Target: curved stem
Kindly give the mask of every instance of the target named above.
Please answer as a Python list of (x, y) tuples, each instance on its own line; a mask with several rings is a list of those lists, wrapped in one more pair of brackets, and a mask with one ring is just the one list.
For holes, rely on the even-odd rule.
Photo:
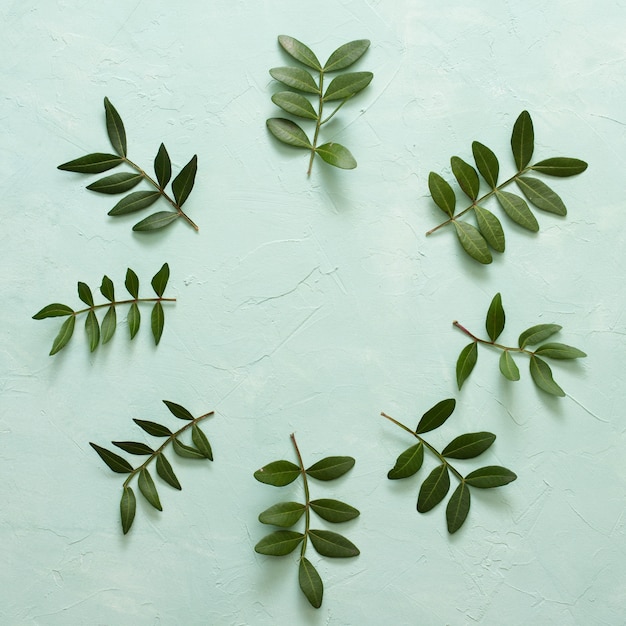
[(314, 135), (312, 144), (311, 155), (307, 172), (307, 176), (310, 176), (316, 151), (317, 144), (320, 128), (322, 124), (322, 117), (324, 101), (323, 100), (323, 92), (324, 74), (323, 70), (320, 70), (319, 87), (319, 98), (318, 113)]
[(478, 338), (462, 325), (457, 321), (453, 321), (453, 325), (469, 336), (474, 342), (480, 343), (484, 345), (488, 345), (493, 347), (504, 351), (525, 353), (531, 355), (535, 352), (527, 350), (523, 348), (509, 347), (495, 342)]
[(294, 446), (300, 469), (303, 479), (305, 498), (305, 525), (304, 538), (301, 549), (301, 558), (304, 557), (307, 545), (307, 542), (310, 525), (310, 495), (307, 477), (302, 457), (297, 444), (294, 432), (290, 436), (290, 437)]
[(101, 308), (108, 307), (126, 304), (130, 304), (142, 302), (174, 302), (177, 300), (174, 298), (168, 298), (158, 297), (156, 298), (138, 298), (120, 301), (107, 302), (107, 303), (96, 305), (83, 309), (73, 312), (72, 315), (74, 316)]

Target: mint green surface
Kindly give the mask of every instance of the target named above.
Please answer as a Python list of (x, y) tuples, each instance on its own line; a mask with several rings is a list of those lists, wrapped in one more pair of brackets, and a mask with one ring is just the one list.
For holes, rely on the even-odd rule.
[[(0, 480), (0, 624), (9, 626), (382, 625), (615, 625), (623, 623), (626, 603), (626, 448), (624, 372), (626, 326), (624, 289), (626, 130), (626, 7), (621, 0), (532, 2), (387, 0), (117, 2), (6, 0), (0, 4), (2, 103), (0, 107), (1, 210)], [(533, 116), (537, 159), (572, 155), (590, 164), (580, 177), (549, 180), (568, 207), (567, 218), (540, 213), (538, 235), (507, 224), (507, 251), (484, 268), (464, 255), (451, 228), (424, 237), (443, 215), (428, 195), (428, 174), (432, 169), (451, 182), (450, 156), (471, 160), (471, 141), (479, 140), (500, 156), (502, 173), (516, 171), (509, 143), (513, 123), (524, 108)], [(302, 500), (298, 483), (280, 490), (254, 481), (253, 471), (275, 459), (295, 460), (288, 436), (293, 431), (308, 464), (330, 455), (353, 455), (357, 466), (337, 482), (316, 485), (315, 497), (345, 500), (362, 512), (341, 529), (362, 551), (358, 558), (332, 561), (309, 554), (325, 585), (323, 606), (316, 612), (299, 591), (297, 556), (274, 559), (254, 553), (254, 546), (267, 531), (256, 515), (279, 500)], [(367, 37), (373, 43), (354, 71), (373, 71), (375, 80), (325, 127), (325, 141), (345, 142), (359, 163), (355, 171), (338, 171), (317, 160), (307, 180), (307, 156), (273, 140), (264, 122), (279, 111), (269, 98), (278, 89), (267, 70), (289, 63), (276, 40), (280, 33), (297, 37), (324, 59), (343, 42)], [(460, 432), (491, 431), (498, 435), (482, 462), (511, 468), (520, 478), (504, 488), (474, 494), (468, 521), (452, 538), (446, 530), (443, 504), (423, 516), (415, 510), (420, 480), (389, 481), (385, 476), (411, 438), (378, 415), (383, 411), (410, 425), (439, 400), (456, 397), (456, 412), (432, 439), (441, 448)], [(84, 189), (95, 178), (59, 171), (55, 166), (92, 151), (109, 151), (102, 101), (108, 95), (125, 122), (130, 158), (148, 168), (163, 140), (177, 171), (197, 152), (199, 177), (184, 209), (201, 228), (198, 234), (181, 221), (153, 236), (131, 232), (137, 216), (107, 217), (115, 199)], [(197, 415), (216, 410), (203, 424), (216, 460), (211, 465), (171, 458), (183, 491), (159, 484), (162, 514), (140, 500), (132, 532), (122, 537), (119, 519), (120, 476), (109, 471), (88, 444), (146, 438), (132, 418), (172, 424), (162, 398), (181, 404)], [(106, 273), (121, 290), (127, 266), (146, 282), (167, 261), (171, 268), (168, 291), (174, 298), (159, 346), (152, 345), (147, 312), (132, 344), (124, 320), (109, 343), (90, 354), (82, 324), (61, 354), (47, 356), (60, 319), (31, 320), (39, 308), (56, 301), (77, 306), (76, 281), (97, 288)], [(589, 358), (556, 364), (553, 372), (568, 397), (552, 399), (533, 387), (525, 362), (520, 382), (508, 382), (498, 373), (497, 354), (484, 351), (461, 393), (456, 388), (454, 363), (466, 340), (451, 321), (483, 329), (486, 307), (500, 291), (508, 322), (501, 339), (513, 345), (520, 331), (539, 322), (563, 325), (557, 340), (582, 348)], [(435, 466), (425, 458), (422, 479)]]

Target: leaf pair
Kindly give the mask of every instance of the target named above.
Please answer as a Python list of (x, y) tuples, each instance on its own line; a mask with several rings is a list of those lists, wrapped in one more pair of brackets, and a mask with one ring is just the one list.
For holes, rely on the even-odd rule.
[[(151, 283), (157, 298), (139, 298), (139, 280), (135, 272), (129, 268), (126, 273), (125, 286), (132, 299), (116, 300), (114, 284), (108, 276), (103, 276), (100, 291), (108, 302), (96, 305), (90, 288), (85, 282), (78, 282), (78, 297), (89, 307), (79, 310), (75, 310), (65, 304), (55, 303), (46, 306), (32, 317), (37, 320), (53, 317), (67, 317), (53, 342), (50, 355), (54, 355), (66, 346), (73, 334), (77, 316), (86, 312), (85, 327), (90, 351), (93, 352), (99, 345), (108, 343), (114, 335), (117, 325), (117, 306), (130, 304), (127, 319), (131, 341), (140, 327), (141, 317), (138, 303), (154, 302), (151, 315), (151, 327), (155, 343), (159, 343), (164, 327), (164, 310), (161, 302), (172, 302), (176, 299), (162, 297), (168, 282), (170, 273), (168, 264), (166, 262), (153, 277)], [(100, 324), (96, 315), (97, 309), (107, 309)]]
[[(373, 78), (372, 72), (350, 72), (337, 75), (325, 89), (324, 80), (326, 74), (345, 69), (353, 64), (366, 52), (370, 44), (369, 40), (356, 40), (343, 45), (333, 52), (325, 64), (321, 64), (312, 50), (299, 41), (289, 36), (282, 35), (277, 38), (280, 45), (289, 55), (309, 69), (299, 67), (278, 67), (270, 69), (270, 74), (273, 78), (291, 89), (291, 91), (281, 91), (272, 95), (272, 101), (284, 111), (296, 117), (315, 122), (314, 139), (310, 139), (300, 125), (289, 119), (283, 118), (269, 118), (266, 123), (269, 130), (279, 141), (294, 147), (309, 150), (311, 154), (308, 172), (310, 174), (313, 161), (316, 154), (332, 166), (344, 169), (353, 169), (358, 164), (347, 148), (335, 142), (330, 142), (318, 145), (319, 132), (322, 125), (326, 124), (345, 103), (349, 99), (367, 87)], [(323, 117), (324, 104), (335, 101), (340, 103), (327, 118)], [(317, 108), (316, 110), (311, 102), (309, 96), (315, 96)], [(317, 82), (309, 70), (314, 70), (318, 75)]]

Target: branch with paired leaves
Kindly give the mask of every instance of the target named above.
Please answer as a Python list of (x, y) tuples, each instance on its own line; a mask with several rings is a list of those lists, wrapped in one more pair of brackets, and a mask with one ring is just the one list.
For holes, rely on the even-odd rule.
[[(137, 475), (137, 484), (140, 492), (150, 505), (162, 512), (162, 507), (156, 486), (148, 467), (154, 460), (157, 475), (170, 486), (178, 490), (182, 488), (164, 452), (170, 443), (175, 454), (183, 458), (214, 461), (210, 442), (197, 424), (214, 413), (212, 411), (194, 419), (189, 411), (180, 405), (163, 399), (170, 412), (176, 417), (188, 422), (181, 428), (173, 433), (167, 426), (154, 422), (136, 419), (132, 420), (151, 436), (166, 439), (156, 450), (143, 442), (125, 441), (112, 441), (113, 445), (132, 455), (147, 456), (146, 461), (134, 468), (126, 459), (113, 452), (94, 443), (90, 444), (107, 466), (114, 472), (128, 475), (122, 486), (120, 509), (122, 528), (124, 534), (128, 533), (133, 523), (136, 510), (136, 498), (130, 483)], [(180, 440), (180, 436), (190, 428), (192, 445), (187, 445)]]
[(346, 522), (359, 516), (359, 511), (350, 505), (334, 499), (310, 499), (309, 478), (325, 481), (335, 480), (346, 473), (355, 465), (353, 457), (339, 456), (326, 457), (306, 469), (303, 462), (294, 434), (291, 438), (298, 461), (298, 465), (286, 460), (281, 460), (270, 463), (255, 472), (254, 477), (260, 482), (279, 487), (290, 484), (300, 476), (303, 480), (305, 502), (280, 502), (259, 514), (259, 522), (287, 529), (292, 527), (304, 516), (304, 532), (289, 530), (278, 530), (266, 536), (255, 545), (255, 552), (266, 555), (281, 556), (289, 554), (301, 544), (299, 563), (299, 585), (310, 604), (316, 608), (321, 607), (323, 594), (323, 583), (315, 567), (305, 556), (309, 539), (317, 552), (324, 556), (338, 558), (354, 557), (360, 553), (357, 547), (345, 537), (332, 531), (311, 529), (311, 510), (326, 521), (333, 523)]
[(154, 189), (132, 192), (124, 197), (107, 213), (111, 216), (120, 216), (146, 209), (162, 197), (172, 206), (173, 210), (161, 211), (150, 215), (133, 226), (133, 231), (150, 232), (162, 229), (181, 217), (198, 232), (198, 227), (182, 209), (194, 185), (197, 169), (197, 155), (193, 156), (171, 183), (173, 198), (164, 190), (172, 176), (171, 160), (165, 147), (162, 142), (154, 161), (155, 180), (140, 167), (128, 159), (126, 134), (121, 117), (106, 96), (104, 102), (107, 132), (116, 154), (104, 153), (91, 153), (58, 166), (58, 169), (85, 174), (98, 174), (124, 164), (128, 165), (133, 171), (116, 173), (102, 178), (87, 186), (87, 189), (104, 194), (117, 194), (126, 193), (144, 180)]
[[(73, 334), (77, 316), (86, 313), (85, 328), (91, 353), (101, 344), (106, 344), (113, 337), (117, 324), (117, 316), (116, 307), (123, 305), (130, 305), (127, 320), (131, 341), (140, 327), (141, 317), (138, 303), (154, 303), (151, 315), (151, 327), (155, 343), (159, 343), (164, 327), (164, 313), (163, 302), (176, 302), (175, 298), (166, 298), (162, 297), (168, 282), (170, 273), (168, 264), (166, 262), (153, 277), (151, 283), (157, 298), (139, 298), (139, 279), (132, 269), (127, 269), (125, 285), (132, 299), (115, 300), (114, 284), (108, 276), (103, 277), (100, 290), (107, 302), (95, 305), (91, 288), (83, 282), (78, 282), (78, 296), (88, 307), (76, 311), (65, 304), (55, 303), (47, 305), (32, 317), (39, 320), (51, 317), (67, 317), (53, 343), (50, 355), (54, 355), (66, 346)], [(107, 309), (100, 325), (96, 315), (97, 309)]]
[[(486, 328), (489, 340), (478, 338), (458, 322), (454, 320), (453, 325), (469, 336), (473, 340), (460, 353), (456, 366), (457, 383), (460, 390), (476, 364), (478, 355), (478, 344), (489, 346), (502, 351), (499, 362), (499, 369), (503, 376), (512, 382), (520, 379), (519, 369), (512, 355), (516, 353), (524, 354), (530, 357), (530, 374), (536, 386), (549, 394), (562, 397), (566, 394), (554, 380), (550, 366), (543, 358), (558, 360), (569, 360), (586, 357), (584, 352), (574, 347), (562, 343), (554, 342), (542, 343), (561, 330), (562, 326), (555, 324), (542, 324), (533, 326), (523, 331), (518, 338), (518, 347), (508, 347), (496, 342), (505, 327), (505, 314), (500, 293), (496, 293), (490, 305), (486, 319)], [(541, 344), (533, 351), (526, 347)]]
[(417, 509), (421, 514), (431, 510), (445, 498), (450, 488), (450, 472), (454, 475), (459, 483), (448, 502), (446, 509), (447, 531), (452, 534), (461, 528), (467, 517), (470, 507), (470, 487), (485, 489), (503, 486), (517, 479), (516, 474), (503, 466), (485, 466), (475, 470), (464, 476), (459, 470), (452, 466), (449, 459), (465, 460), (477, 457), (484, 452), (494, 443), (496, 436), (489, 432), (479, 432), (463, 434), (455, 438), (440, 452), (422, 437), (423, 434), (439, 428), (450, 416), (454, 410), (456, 403), (454, 399), (447, 399), (438, 403), (424, 414), (414, 431), (385, 413), (381, 415), (415, 437), (419, 442), (399, 455), (394, 466), (388, 473), (388, 478), (392, 480), (407, 478), (417, 473), (422, 466), (425, 448), (438, 459), (439, 464), (423, 481), (418, 496)]
[[(478, 170), (456, 155), (451, 158), (451, 168), (460, 188), (472, 203), (461, 211), (456, 212), (456, 195), (450, 184), (441, 176), (434, 172), (429, 173), (428, 186), (434, 202), (449, 218), (425, 234), (430, 235), (445, 226), (453, 224), (459, 241), (464, 251), (474, 259), (483, 264), (492, 263), (491, 250), (502, 253), (505, 249), (505, 237), (501, 222), (492, 212), (483, 207), (485, 202), (494, 196), (508, 218), (522, 227), (535, 233), (540, 229), (537, 220), (524, 198), (504, 189), (514, 182), (528, 201), (541, 210), (564, 217), (567, 212), (566, 206), (558, 195), (541, 180), (528, 174), (532, 172), (557, 177), (567, 177), (579, 174), (586, 170), (588, 164), (578, 159), (565, 157), (554, 157), (529, 165), (534, 149), (534, 132), (531, 117), (527, 111), (523, 111), (515, 122), (511, 139), (511, 147), (517, 170), (513, 176), (498, 184), (500, 166), (496, 155), (486, 146), (476, 141), (472, 144), (473, 157)], [(487, 184), (490, 190), (479, 197), (481, 185), (478, 172)], [(476, 226), (460, 218), (472, 211), (475, 217)]]
[[(344, 169), (355, 169), (357, 162), (347, 148), (337, 143), (331, 142), (318, 145), (319, 136), (321, 127), (332, 119), (348, 100), (368, 86), (373, 78), (372, 72), (351, 72), (338, 75), (324, 88), (325, 75), (347, 68), (356, 62), (366, 51), (370, 44), (369, 40), (356, 40), (343, 45), (332, 53), (323, 67), (313, 51), (304, 44), (290, 36), (280, 35), (278, 40), (283, 49), (292, 57), (307, 67), (317, 72), (317, 83), (311, 72), (300, 67), (278, 67), (270, 70), (270, 76), (295, 91), (280, 91), (272, 96), (272, 102), (291, 115), (310, 120), (315, 123), (312, 141), (300, 126), (291, 120), (283, 118), (269, 118), (266, 123), (269, 130), (277, 139), (286, 144), (310, 151), (310, 157), (307, 175), (310, 175), (315, 155), (320, 156), (327, 164)], [(324, 116), (324, 105), (329, 102), (340, 102), (329, 115)], [(315, 96), (314, 105), (307, 96)]]

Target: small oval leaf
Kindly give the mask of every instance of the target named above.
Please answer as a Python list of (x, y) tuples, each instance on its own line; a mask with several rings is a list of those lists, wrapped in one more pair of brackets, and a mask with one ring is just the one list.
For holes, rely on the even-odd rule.
[(137, 303), (132, 303), (129, 310), (127, 317), (127, 322), (129, 330), (131, 340), (133, 339), (138, 331), (140, 326), (140, 322), (141, 318), (139, 309)]
[(531, 376), (534, 382), (539, 388), (548, 393), (555, 396), (564, 397), (565, 393), (561, 388), (554, 380), (550, 366), (542, 359), (534, 355), (532, 355), (530, 359), (530, 370)]
[(33, 319), (39, 320), (47, 318), (52, 317), (64, 316), (73, 315), (74, 311), (68, 306), (63, 304), (57, 303), (53, 303), (43, 308), (37, 313), (33, 315)]
[(353, 96), (369, 85), (373, 78), (373, 72), (353, 72), (351, 73), (341, 74), (333, 79), (326, 90), (323, 96), (323, 101), (326, 102), (336, 100), (342, 100)]
[(343, 169), (356, 169), (357, 163), (353, 156), (347, 148), (337, 143), (331, 142), (330, 143), (326, 143), (316, 148), (316, 153), (327, 163), (335, 167)]
[(78, 287), (77, 287), (79, 298), (86, 304), (91, 307), (95, 306), (94, 305), (93, 296), (90, 287), (86, 283), (82, 282), (78, 282)]
[(178, 212), (170, 211), (163, 211), (150, 215), (133, 226), (132, 230), (138, 232), (149, 232), (158, 230), (166, 227), (176, 220), (179, 216)]
[(162, 511), (162, 507), (155, 484), (148, 470), (144, 468), (139, 472), (138, 485), (140, 491), (147, 501), (155, 508), (160, 511)]
[(347, 558), (354, 557), (360, 554), (359, 550), (351, 541), (339, 534), (331, 531), (321, 530), (315, 530), (311, 529), (309, 532), (309, 537), (316, 551), (321, 555), (333, 558)]
[(152, 277), (151, 284), (155, 292), (158, 297), (162, 297), (168, 282), (170, 276), (170, 272), (168, 263), (164, 263), (160, 270)]
[(123, 533), (127, 534), (133, 523), (136, 510), (136, 499), (133, 491), (131, 487), (127, 486), (123, 488), (123, 492), (120, 504), (120, 511)]
[(160, 478), (176, 489), (181, 490), (182, 488), (175, 474), (171, 465), (165, 456), (161, 453), (158, 453), (156, 460), (156, 471)]
[(428, 179), (428, 185), (432, 198), (435, 203), (444, 213), (450, 217), (454, 215), (456, 203), (456, 197), (452, 188), (442, 176), (434, 172), (430, 172)]
[(201, 429), (195, 423), (192, 427), (192, 440), (197, 449), (208, 459), (212, 461), (213, 459), (213, 455), (211, 447), (208, 439)]
[(163, 143), (161, 143), (154, 162), (154, 168), (158, 183), (161, 189), (164, 189), (171, 177), (171, 160), (167, 151)]
[(309, 502), (312, 510), (318, 515), (327, 521), (334, 523), (342, 523), (354, 519), (360, 515), (360, 512), (355, 508), (343, 502), (333, 499), (318, 499)]
[(518, 344), (520, 348), (524, 348), (529, 345), (534, 345), (547, 339), (562, 329), (561, 325), (553, 324), (539, 324), (541, 325), (536, 325), (527, 329), (521, 333), (518, 340)]
[(266, 121), (267, 128), (279, 141), (298, 148), (312, 149), (312, 146), (305, 132), (295, 123), (290, 120), (282, 118), (271, 118)]
[(316, 120), (318, 116), (310, 102), (307, 98), (299, 94), (292, 92), (285, 91), (283, 92), (278, 92), (272, 96), (272, 102), (290, 114), (300, 117), (308, 119)]
[(475, 140), (472, 144), (472, 151), (478, 170), (490, 187), (496, 189), (499, 171), (499, 163), (495, 154), (486, 146)]
[(582, 358), (588, 356), (584, 352), (574, 347), (562, 343), (554, 342), (552, 343), (547, 343), (540, 346), (535, 350), (535, 354), (543, 357), (555, 359), (566, 359), (564, 360)]
[(496, 190), (496, 197), (501, 207), (510, 218), (519, 225), (532, 232), (537, 232), (539, 229), (539, 225), (535, 217), (525, 201), (520, 197), (512, 193), (498, 190)]
[(460, 389), (465, 381), (471, 373), (477, 361), (478, 351), (476, 342), (472, 342), (465, 347), (461, 352), (457, 360), (456, 369), (456, 375), (458, 388)]
[(567, 208), (559, 196), (549, 187), (542, 181), (536, 178), (525, 176), (521, 176), (516, 179), (517, 185), (530, 202), (540, 209), (557, 215), (564, 216), (567, 214)]
[(130, 193), (119, 201), (108, 213), (109, 216), (117, 216), (129, 214), (141, 210), (148, 207), (158, 200), (161, 194), (157, 191), (146, 190), (148, 191), (139, 191)]
[(180, 405), (173, 402), (167, 400), (163, 400), (163, 402), (172, 414), (179, 419), (190, 421), (194, 419), (192, 414), (185, 408)]
[(452, 534), (459, 530), (465, 521), (469, 512), (470, 506), (470, 492), (464, 480), (457, 487), (450, 499), (446, 508), (446, 517), (448, 532)]
[(294, 481), (300, 474), (300, 468), (293, 463), (285, 460), (280, 460), (268, 464), (258, 470), (254, 473), (254, 477), (260, 482), (278, 487), (287, 485)]
[(268, 508), (260, 514), (258, 518), (261, 523), (265, 524), (269, 524), (285, 528), (289, 528), (298, 522), (304, 513), (306, 509), (305, 505), (297, 502), (282, 502)]
[(533, 165), (531, 169), (547, 175), (562, 177), (567, 177), (579, 174), (585, 171), (588, 167), (587, 163), (579, 159), (564, 157), (556, 157), (541, 161)]
[(111, 305), (108, 309), (103, 319), (101, 329), (101, 340), (103, 345), (107, 343), (113, 336), (116, 329), (117, 321), (115, 306)]
[(440, 503), (449, 491), (450, 481), (447, 465), (443, 464), (434, 469), (424, 481), (421, 487), (418, 495), (417, 510), (421, 513), (427, 512)]
[(180, 457), (198, 460), (206, 460), (206, 457), (197, 449), (182, 443), (175, 437), (172, 441), (173, 447), (174, 452)]
[(433, 430), (439, 427), (450, 417), (454, 410), (456, 405), (456, 400), (450, 397), (439, 402), (427, 411), (422, 417), (419, 422), (415, 432), (418, 434), (422, 434)]
[(95, 351), (99, 343), (100, 339), (100, 330), (98, 321), (96, 316), (93, 310), (90, 310), (86, 318), (85, 323), (85, 328), (88, 340), (88, 344), (91, 352)]
[(501, 294), (497, 293), (492, 300), (486, 318), (486, 330), (491, 340), (495, 342), (503, 330), (505, 325), (505, 312), (502, 305)]
[(317, 571), (310, 561), (303, 556), (300, 560), (299, 567), (299, 585), (302, 591), (309, 602), (315, 609), (321, 607), (323, 596), (323, 583)]
[(499, 361), (499, 367), (500, 371), (504, 377), (511, 381), (518, 381), (520, 378), (519, 369), (513, 358), (510, 353), (508, 349), (502, 352)]
[(155, 343), (156, 346), (160, 341), (164, 328), (164, 311), (161, 302), (156, 302), (153, 307), (151, 315), (151, 327)]
[(266, 536), (259, 541), (254, 548), (257, 553), (272, 556), (283, 556), (291, 553), (301, 543), (304, 538), (304, 534), (298, 532), (286, 530), (280, 530), (272, 533)]
[(132, 420), (146, 432), (151, 435), (157, 437), (168, 437), (172, 435), (172, 431), (167, 427), (157, 423), (151, 421), (136, 419)]
[(128, 191), (137, 185), (144, 178), (141, 174), (130, 172), (122, 172), (113, 174), (98, 180), (85, 187), (88, 189), (95, 192), (107, 194), (118, 194)]
[(101, 287), (100, 285), (100, 290), (103, 296), (108, 300), (112, 302), (115, 300), (114, 289), (114, 285), (110, 278), (105, 275), (102, 280)]
[(132, 269), (128, 268), (125, 279), (125, 285), (127, 290), (133, 298), (138, 299), (139, 280), (136, 274)]
[(348, 456), (331, 456), (320, 460), (305, 470), (307, 475), (318, 480), (327, 481), (338, 478), (348, 472), (355, 465), (355, 459)]
[(112, 441), (113, 445), (131, 454), (136, 455), (146, 455), (148, 456), (153, 454), (155, 451), (146, 444), (141, 442), (123, 441)]
[(505, 249), (505, 238), (502, 226), (498, 218), (491, 212), (479, 206), (474, 206), (474, 212), (476, 217), (479, 230), (481, 234), (487, 242), (489, 246), (496, 251), (502, 253)]
[(464, 193), (473, 201), (477, 199), (480, 187), (480, 182), (476, 170), (469, 164), (459, 157), (453, 156), (451, 159), (451, 165), (452, 171), (459, 185)]
[(301, 68), (291, 67), (279, 67), (273, 68), (268, 72), (274, 79), (288, 86), (306, 93), (319, 94), (319, 89), (312, 75), (307, 71)]
[(106, 96), (104, 101), (106, 120), (107, 132), (112, 145), (115, 151), (122, 157), (126, 157), (127, 153), (127, 146), (125, 130), (120, 115)]
[(488, 264), (492, 262), (492, 256), (486, 240), (477, 228), (464, 221), (455, 221), (453, 223), (455, 227), (456, 233), (460, 243), (466, 253), (477, 261), (483, 264)]
[(514, 158), (518, 171), (522, 171), (529, 163), (534, 150), (534, 131), (531, 117), (527, 111), (522, 111), (515, 122), (512, 133), (511, 142), (511, 146)]
[(121, 164), (124, 160), (116, 155), (105, 153), (92, 153), (58, 166), (58, 169), (68, 171), (86, 174), (97, 174), (111, 169)]
[(487, 488), (493, 488), (505, 485), (517, 479), (516, 474), (506, 468), (499, 466), (487, 466), (478, 469), (472, 472), (465, 477), (465, 482), (471, 486), (484, 489)]
[(97, 452), (100, 457), (111, 470), (117, 473), (129, 473), (133, 472), (133, 468), (127, 460), (120, 456), (94, 443), (90, 442), (90, 446)]
[(181, 171), (174, 179), (171, 186), (177, 204), (179, 208), (183, 206), (193, 188), (197, 171), (197, 155), (194, 155), (189, 162), (185, 165)]
[(353, 64), (366, 52), (370, 45), (370, 41), (366, 39), (362, 39), (349, 42), (336, 49), (329, 57), (324, 67), (324, 72), (329, 72), (341, 70)]
[(441, 454), (445, 457), (459, 459), (468, 459), (477, 457), (489, 448), (495, 440), (496, 436), (489, 432), (476, 432), (461, 435), (452, 440), (444, 449)]
[(399, 455), (393, 468), (388, 472), (387, 477), (392, 480), (405, 478), (414, 475), (422, 466), (424, 455), (424, 449), (423, 444), (421, 441), (406, 450)]
[(76, 317), (72, 315), (63, 323), (59, 332), (53, 342), (51, 350), (49, 354), (51, 356), (55, 354), (65, 347), (71, 338), (74, 330)]
[(310, 48), (301, 42), (294, 38), (286, 35), (282, 35), (278, 37), (278, 41), (282, 48), (291, 56), (305, 65), (318, 71), (322, 69), (321, 65), (316, 56)]

